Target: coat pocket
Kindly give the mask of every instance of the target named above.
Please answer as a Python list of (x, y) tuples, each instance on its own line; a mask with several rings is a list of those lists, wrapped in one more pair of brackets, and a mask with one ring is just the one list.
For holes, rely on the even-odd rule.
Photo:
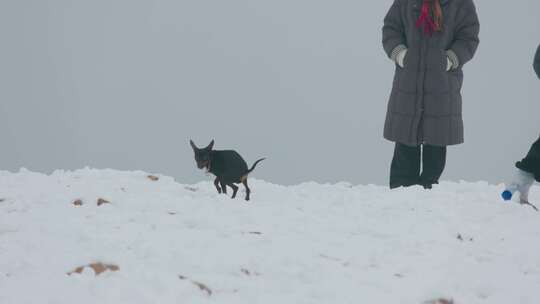
[(403, 63), (403, 69), (407, 68), (408, 67), (408, 63), (410, 55), (409, 51), (408, 50), (404, 58)]
[(447, 73), (449, 78), (450, 88), (451, 92), (460, 92), (462, 87), (463, 81), (463, 72), (459, 69), (455, 69), (457, 70), (451, 70)]
[(424, 92), (427, 93), (437, 94), (438, 95), (447, 93), (450, 91), (449, 76), (448, 72), (446, 70), (447, 65), (446, 57), (446, 53), (441, 49), (436, 48), (432, 48), (428, 54), (426, 59), (427, 63), (426, 75), (424, 85)]

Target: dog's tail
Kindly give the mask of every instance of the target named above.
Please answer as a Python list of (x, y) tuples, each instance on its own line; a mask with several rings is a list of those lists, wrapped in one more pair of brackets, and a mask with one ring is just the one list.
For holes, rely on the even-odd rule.
[(266, 159), (267, 158), (262, 158), (258, 160), (253, 164), (253, 166), (248, 171), (246, 174), (247, 175), (254, 171), (255, 167), (256, 169), (257, 164)]

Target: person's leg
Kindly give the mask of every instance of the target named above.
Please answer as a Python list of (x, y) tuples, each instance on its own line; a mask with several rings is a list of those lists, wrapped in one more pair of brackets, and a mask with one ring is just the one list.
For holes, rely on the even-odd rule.
[(445, 168), (447, 152), (447, 148), (438, 146), (424, 145), (422, 154), (423, 156), (423, 166), (422, 173), (420, 176), (420, 184), (427, 189), (431, 189), (433, 184), (438, 184), (439, 180)]
[(404, 186), (406, 187), (418, 184), (418, 182), (420, 171), (420, 147), (413, 147), (398, 143), (396, 143), (391, 167), (390, 180), (390, 188), (392, 189)]
[(540, 137), (531, 147), (530, 151), (524, 159), (516, 164), (517, 168), (526, 172), (530, 173), (534, 175), (536, 180), (540, 182)]

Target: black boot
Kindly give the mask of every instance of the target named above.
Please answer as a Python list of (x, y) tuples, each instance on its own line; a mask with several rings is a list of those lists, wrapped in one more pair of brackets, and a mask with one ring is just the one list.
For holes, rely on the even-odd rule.
[(436, 146), (424, 145), (422, 153), (423, 155), (423, 171), (420, 176), (419, 183), (421, 185), (426, 189), (432, 189), (432, 186), (439, 183), (439, 179), (443, 172), (446, 164), (447, 148), (443, 147)]
[(394, 189), (402, 186), (407, 187), (417, 185), (419, 181), (420, 169), (420, 147), (413, 147), (398, 143), (396, 143), (391, 167), (390, 180), (390, 188)]

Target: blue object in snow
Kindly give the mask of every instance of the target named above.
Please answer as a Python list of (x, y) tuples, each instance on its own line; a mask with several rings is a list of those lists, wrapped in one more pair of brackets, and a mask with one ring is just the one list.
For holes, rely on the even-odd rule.
[(502, 198), (506, 201), (510, 201), (512, 199), (513, 195), (512, 191), (508, 190), (505, 190), (502, 194)]

